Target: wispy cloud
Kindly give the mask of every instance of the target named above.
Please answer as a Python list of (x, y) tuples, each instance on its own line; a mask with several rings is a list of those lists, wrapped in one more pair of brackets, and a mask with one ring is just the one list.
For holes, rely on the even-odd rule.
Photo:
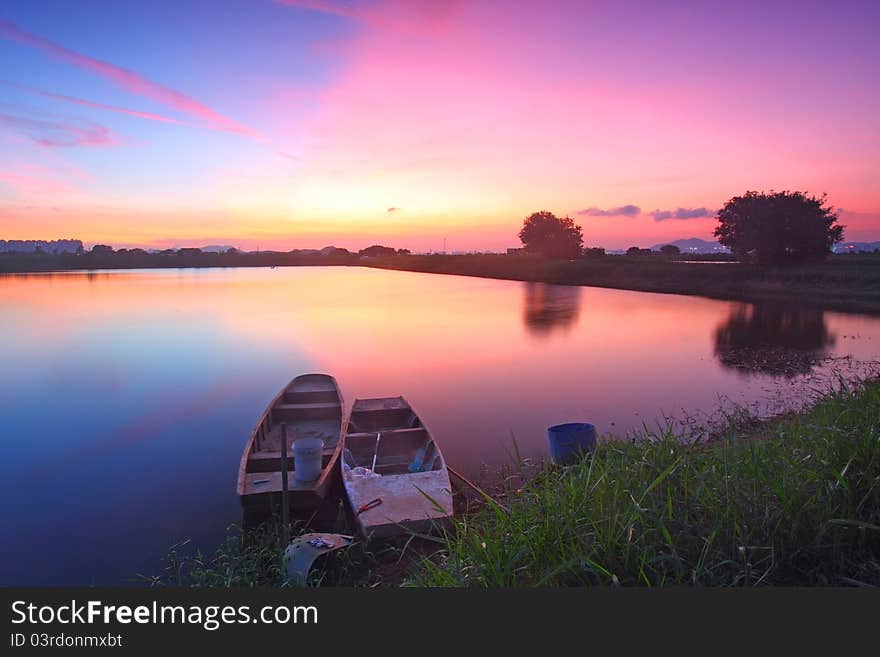
[(76, 121), (62, 121), (51, 119), (41, 119), (0, 113), (0, 123), (8, 126), (20, 132), (39, 145), (51, 148), (60, 148), (82, 146), (106, 146), (118, 144), (118, 140), (109, 128), (89, 121), (80, 120)]
[(283, 151), (277, 151), (278, 155), (279, 155), (289, 160), (297, 162), (303, 162), (307, 161), (303, 158)]
[(425, 34), (433, 32), (443, 27), (461, 4), (461, 0), (407, 0), (403, 2), (387, 2), (370, 5), (361, 4), (353, 5), (336, 1), (322, 0), (275, 0), (280, 4), (296, 8), (319, 12), (355, 20), (380, 29), (388, 29), (404, 33)]
[(619, 216), (624, 216), (631, 217), (638, 216), (641, 212), (640, 206), (628, 204), (621, 206), (607, 209), (603, 209), (596, 207), (592, 207), (581, 210), (577, 212), (578, 215), (598, 217)]
[(355, 7), (325, 0), (277, 0), (278, 3), (288, 6), (359, 20), (364, 20), (372, 15), (370, 11), (362, 7)]
[(387, 208), (387, 212), (390, 213), (394, 213), (399, 211), (400, 209), (401, 208), (391, 206), (393, 207), (391, 207)]
[(701, 218), (712, 217), (716, 215), (716, 211), (708, 209), (704, 207), (694, 208), (686, 208), (680, 207), (675, 210), (655, 210), (649, 213), (653, 217), (655, 221), (662, 221), (672, 219), (677, 219), (681, 220)]
[(91, 101), (67, 95), (55, 93), (18, 84), (7, 84), (10, 86), (37, 95), (74, 104), (106, 110), (124, 114), (148, 120), (175, 124), (188, 125), (176, 119), (153, 113), (145, 112)]
[[(655, 210), (648, 213), (656, 222), (674, 219), (683, 220), (710, 217), (715, 216), (716, 211), (703, 207), (691, 208), (680, 207), (674, 210)], [(577, 215), (596, 217), (610, 217), (617, 216), (634, 217), (642, 214), (641, 208), (633, 203), (621, 206), (606, 209), (595, 207), (591, 207), (578, 211)]]
[(10, 40), (40, 49), (55, 57), (75, 66), (90, 71), (107, 79), (130, 92), (156, 101), (176, 110), (205, 121), (216, 129), (248, 136), (254, 138), (259, 137), (258, 133), (246, 127), (177, 91), (143, 77), (135, 72), (80, 53), (28, 32), (5, 20), (0, 20), (0, 35)]

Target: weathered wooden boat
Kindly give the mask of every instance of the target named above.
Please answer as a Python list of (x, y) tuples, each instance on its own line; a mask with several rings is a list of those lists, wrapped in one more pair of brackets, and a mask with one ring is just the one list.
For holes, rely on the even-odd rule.
[[(286, 429), (287, 444), (288, 498), (291, 510), (308, 510), (316, 508), (326, 495), (335, 474), (342, 443), (341, 436), (344, 413), (343, 401), (335, 379), (326, 374), (306, 374), (295, 378), (272, 400), (257, 423), (246, 445), (239, 468), (237, 490), (246, 511), (269, 511), (280, 504), (282, 489), (281, 455), (282, 435)], [(297, 479), (292, 444), (300, 438), (320, 438), (323, 442), (320, 476), (315, 480), (304, 482)]]
[(354, 402), (347, 424), (341, 467), (343, 474), (343, 484), (359, 530), (364, 536), (386, 537), (413, 532), (427, 532), (447, 522), (453, 517), (452, 489), (446, 464), (438, 445), (404, 397), (391, 398), (358, 399)]

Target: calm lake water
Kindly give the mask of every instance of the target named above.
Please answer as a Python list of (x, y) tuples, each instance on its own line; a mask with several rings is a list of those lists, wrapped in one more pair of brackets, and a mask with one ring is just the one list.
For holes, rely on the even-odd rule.
[(432, 429), (451, 465), (471, 475), (510, 462), (511, 431), (524, 457), (546, 456), (546, 426), (566, 420), (587, 420), (622, 437), (645, 422), (653, 427), (666, 416), (706, 416), (723, 404), (749, 404), (768, 412), (802, 401), (838, 370), (852, 371), (880, 357), (880, 319), (807, 309), (717, 301), (703, 298), (352, 268), (169, 270), (0, 276), (0, 429), (5, 456), (0, 463), (0, 494), (4, 507), (0, 584), (123, 584), (136, 581), (136, 573), (159, 573), (168, 546), (187, 537), (204, 550), (213, 551), (229, 524), (242, 521), (234, 478), (251, 427), (273, 395), (295, 375), (315, 371), (335, 374), (346, 399), (404, 394)]

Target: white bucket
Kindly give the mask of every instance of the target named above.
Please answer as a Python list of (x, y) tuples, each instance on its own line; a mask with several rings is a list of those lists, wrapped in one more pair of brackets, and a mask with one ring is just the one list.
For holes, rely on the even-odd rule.
[(323, 440), (316, 438), (300, 438), (292, 443), (292, 450), (294, 462), (294, 477), (297, 481), (304, 482), (310, 482), (318, 479), (321, 473), (321, 468), (323, 445)]

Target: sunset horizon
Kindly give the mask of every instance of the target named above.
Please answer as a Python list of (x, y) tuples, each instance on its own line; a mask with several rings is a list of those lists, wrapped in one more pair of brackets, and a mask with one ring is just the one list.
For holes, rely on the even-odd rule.
[(745, 191), (798, 190), (826, 198), (837, 211), (848, 241), (880, 241), (880, 133), (877, 128), (880, 101), (874, 68), (880, 58), (874, 28), (880, 15), (872, 2), (846, 2), (833, 13), (819, 4), (676, 5), (557, 2), (549, 12), (543, 3), (436, 2), (287, 0), (229, 1), (203, 8), (175, 3), (6, 3), (0, 15), (0, 54), (8, 64), (0, 81), (0, 239), (52, 239), (72, 237), (94, 244), (149, 248), (230, 244), (243, 249), (285, 250), (333, 245), (357, 250), (375, 243), (421, 251), (481, 251), (499, 251), (519, 245), (515, 236), (525, 217), (540, 209), (571, 217), (583, 228), (585, 245), (618, 250), (693, 237), (712, 241), (718, 207)]

